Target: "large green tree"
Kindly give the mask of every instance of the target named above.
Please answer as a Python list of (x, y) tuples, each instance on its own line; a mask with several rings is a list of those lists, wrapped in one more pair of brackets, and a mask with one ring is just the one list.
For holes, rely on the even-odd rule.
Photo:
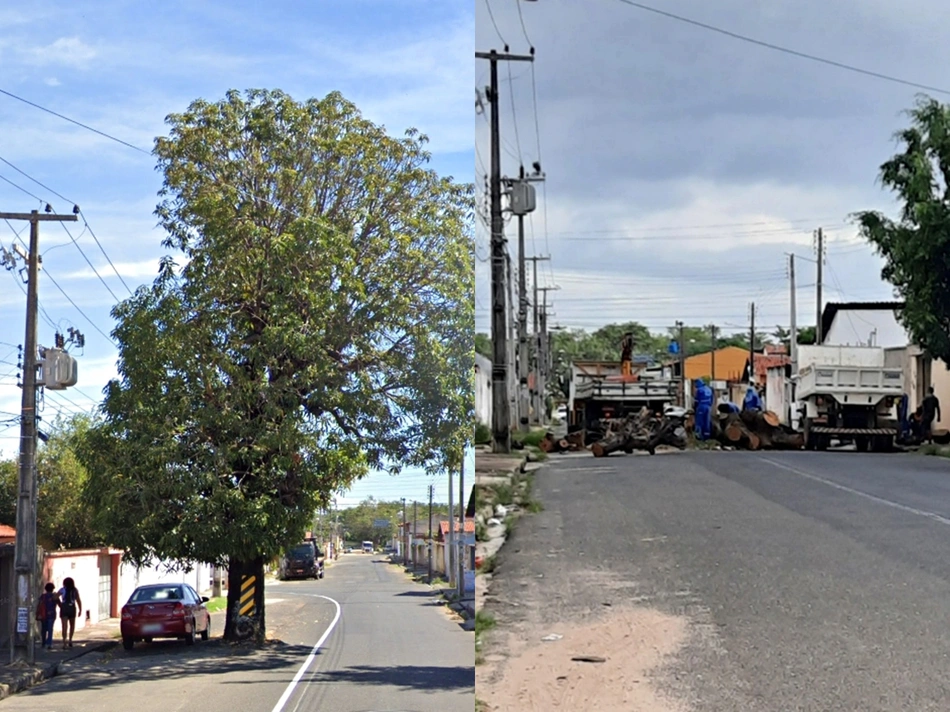
[(881, 276), (891, 283), (905, 305), (898, 316), (913, 340), (935, 357), (950, 363), (950, 107), (930, 98), (921, 97), (910, 113), (910, 126), (896, 134), (904, 149), (880, 166), (880, 183), (895, 193), (901, 205), (898, 219), (894, 220), (875, 210), (856, 214), (861, 233), (885, 260)]
[[(102, 546), (107, 542), (94, 525), (94, 504), (84, 500), (83, 495), (88, 479), (87, 470), (76, 456), (76, 445), (89, 429), (91, 421), (87, 416), (78, 416), (56, 420), (49, 429), (49, 440), (39, 446), (36, 458), (37, 480), (37, 539), (39, 544), (48, 550), (87, 548)], [(0, 523), (16, 527), (16, 507), (19, 483), (19, 469), (17, 460), (0, 461)]]
[[(81, 453), (91, 472), (87, 495), (98, 502), (97, 522), (135, 563), (152, 560), (227, 562), (230, 573), (226, 638), (234, 637), (241, 577), (263, 577), (263, 564), (304, 533), (319, 508), (371, 468), (397, 471), (408, 464), (438, 470), (458, 465), (472, 420), (474, 266), (471, 251), (472, 188), (430, 170), (425, 137), (412, 130), (399, 139), (362, 117), (356, 107), (337, 93), (299, 103), (280, 91), (254, 91), (229, 93), (220, 102), (195, 101), (184, 113), (169, 115), (170, 136), (157, 139), (154, 152), (165, 181), (157, 214), (181, 266), (170, 255), (162, 261), (157, 279), (114, 309), (120, 375), (107, 386), (103, 422), (90, 431)], [(255, 631), (261, 641), (265, 630), (263, 587), (257, 587)]]

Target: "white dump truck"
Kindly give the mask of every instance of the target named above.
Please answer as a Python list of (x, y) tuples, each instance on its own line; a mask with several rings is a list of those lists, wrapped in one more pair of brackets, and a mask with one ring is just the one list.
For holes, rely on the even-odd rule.
[(902, 394), (902, 370), (885, 367), (885, 352), (883, 348), (858, 346), (799, 346), (798, 351), (798, 372), (797, 397), (806, 449), (825, 449), (834, 441), (843, 444), (854, 443), (858, 451), (879, 451), (891, 449), (899, 430), (898, 407)]

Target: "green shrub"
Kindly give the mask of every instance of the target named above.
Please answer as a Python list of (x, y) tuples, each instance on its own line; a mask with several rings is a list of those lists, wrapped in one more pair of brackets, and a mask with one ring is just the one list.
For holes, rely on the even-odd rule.
[(475, 436), (474, 441), (476, 445), (490, 444), (492, 440), (492, 434), (490, 428), (486, 425), (480, 422), (476, 422), (475, 431)]

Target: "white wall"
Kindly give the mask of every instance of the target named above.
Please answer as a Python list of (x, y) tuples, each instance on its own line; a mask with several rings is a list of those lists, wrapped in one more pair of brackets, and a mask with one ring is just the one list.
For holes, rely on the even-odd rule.
[(785, 367), (776, 367), (767, 369), (765, 400), (765, 407), (779, 416), (781, 422), (786, 425), (790, 425), (789, 420), (789, 414), (786, 402), (786, 386)]
[(168, 573), (158, 564), (138, 569), (131, 565), (123, 562), (120, 566), (119, 577), (118, 603), (120, 608), (126, 603), (134, 590), (137, 586), (155, 583), (174, 582), (181, 582), (190, 584), (200, 594), (205, 594), (211, 589), (212, 575), (212, 567), (207, 564), (199, 564), (189, 573), (182, 572)]
[(882, 310), (842, 309), (837, 312), (822, 343), (828, 345), (868, 345), (870, 339), (872, 345), (886, 348), (907, 346), (910, 342), (909, 336), (897, 319), (895, 310), (890, 309)]

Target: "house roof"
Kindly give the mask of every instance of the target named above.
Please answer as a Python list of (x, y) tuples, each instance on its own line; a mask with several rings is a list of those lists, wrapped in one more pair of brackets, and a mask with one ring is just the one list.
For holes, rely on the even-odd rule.
[(754, 365), (755, 369), (755, 375), (757, 380), (764, 380), (767, 376), (768, 369), (787, 365), (791, 361), (789, 356), (782, 354), (773, 355), (756, 353)]
[(8, 525), (4, 525), (0, 524), (0, 537), (16, 537), (16, 529)]
[[(464, 531), (467, 533), (475, 533), (475, 521), (471, 519), (466, 518)], [(449, 522), (445, 521), (441, 521), (439, 524), (440, 533), (443, 538), (449, 533)], [(461, 532), (461, 523), (457, 520), (453, 521), (455, 525), (454, 532)]]
[(712, 369), (712, 351), (685, 358), (685, 372), (686, 378), (691, 380), (710, 377), (714, 380), (736, 381), (742, 379), (747, 367), (749, 359), (749, 351), (732, 345), (715, 351), (715, 374), (711, 373)]
[(901, 310), (904, 306), (904, 302), (896, 301), (888, 302), (846, 302), (842, 303), (830, 302), (825, 305), (822, 312), (821, 325), (821, 332), (819, 342), (822, 342), (829, 331), (836, 315), (840, 310), (857, 311), (890, 311)]

